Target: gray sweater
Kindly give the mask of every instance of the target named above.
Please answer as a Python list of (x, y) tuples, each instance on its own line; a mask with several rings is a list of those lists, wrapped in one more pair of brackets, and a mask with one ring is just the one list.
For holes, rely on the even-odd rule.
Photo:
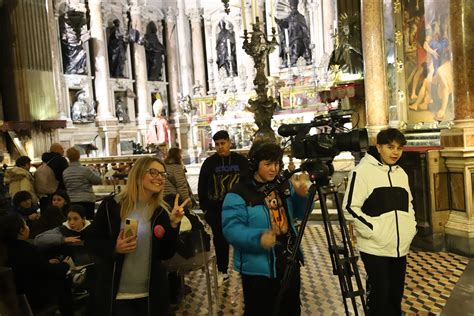
[(173, 194), (179, 193), (180, 197), (184, 200), (191, 197), (192, 193), (185, 174), (184, 167), (182, 164), (166, 164), (166, 171), (168, 175), (168, 179), (166, 181), (164, 191), (164, 195)]
[(63, 171), (63, 178), (64, 182), (67, 192), (70, 197), (72, 203), (79, 202), (95, 202), (95, 195), (92, 188), (92, 185), (98, 185), (102, 183), (102, 179), (99, 173), (81, 165), (80, 162), (71, 162), (68, 168)]

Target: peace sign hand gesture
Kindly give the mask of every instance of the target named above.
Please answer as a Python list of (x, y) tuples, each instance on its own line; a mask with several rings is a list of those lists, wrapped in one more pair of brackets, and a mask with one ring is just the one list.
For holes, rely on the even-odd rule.
[(182, 219), (184, 215), (184, 207), (191, 201), (189, 197), (181, 204), (179, 204), (179, 194), (176, 194), (176, 195), (173, 208), (171, 212), (170, 217), (171, 226), (174, 228), (178, 227), (178, 226)]

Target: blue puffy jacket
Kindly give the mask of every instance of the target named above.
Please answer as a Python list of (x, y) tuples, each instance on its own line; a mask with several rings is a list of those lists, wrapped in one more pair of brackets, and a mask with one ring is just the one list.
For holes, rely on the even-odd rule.
[[(276, 278), (276, 261), (274, 249), (267, 250), (262, 247), (260, 243), (261, 234), (271, 229), (270, 216), (269, 211), (264, 202), (264, 193), (258, 192), (255, 182), (238, 183), (226, 196), (223, 203), (222, 222), (223, 232), (225, 237), (234, 249), (234, 270), (247, 275), (258, 275), (272, 278)], [(291, 183), (288, 187), (287, 194), (280, 197), (285, 198), (287, 207), (287, 216), (290, 228), (296, 236), (296, 230), (293, 224), (294, 218), (302, 218), (306, 207), (307, 198), (298, 196), (295, 192)]]

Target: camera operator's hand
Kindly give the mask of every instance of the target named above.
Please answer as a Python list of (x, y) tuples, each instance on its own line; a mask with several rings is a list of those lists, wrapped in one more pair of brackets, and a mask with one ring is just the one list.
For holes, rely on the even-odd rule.
[(270, 230), (263, 233), (262, 234), (260, 238), (260, 242), (262, 247), (265, 249), (270, 249), (275, 246), (276, 242), (276, 233), (273, 231)]
[(290, 181), (292, 182), (296, 194), (302, 197), (306, 197), (308, 195), (308, 191), (309, 187), (308, 184), (309, 178), (306, 174), (302, 174), (297, 178), (299, 179), (295, 179), (293, 176)]

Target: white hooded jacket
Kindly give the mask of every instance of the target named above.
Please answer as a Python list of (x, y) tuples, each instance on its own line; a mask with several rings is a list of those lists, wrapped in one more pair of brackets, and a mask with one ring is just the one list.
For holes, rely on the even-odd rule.
[(353, 223), (357, 238), (357, 245), (360, 251), (377, 256), (396, 257), (405, 256), (408, 252), (412, 241), (416, 233), (416, 224), (412, 202), (412, 197), (409, 186), (408, 177), (404, 170), (398, 165), (389, 166), (382, 163), (370, 154), (366, 154), (351, 172), (343, 203), (345, 218)]

